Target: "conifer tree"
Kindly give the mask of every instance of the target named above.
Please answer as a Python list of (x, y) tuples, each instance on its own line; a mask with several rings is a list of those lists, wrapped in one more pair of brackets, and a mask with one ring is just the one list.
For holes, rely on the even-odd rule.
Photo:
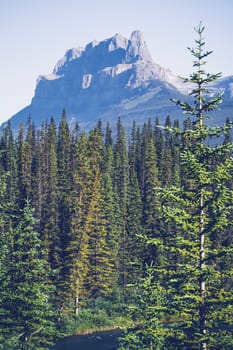
[(106, 227), (107, 237), (106, 239), (108, 248), (111, 252), (111, 256), (110, 259), (113, 266), (112, 275), (112, 280), (113, 288), (119, 290), (118, 285), (118, 281), (119, 277), (117, 269), (117, 264), (119, 253), (119, 249), (120, 239), (119, 241), (120, 211), (119, 204), (117, 198), (116, 191), (114, 191), (114, 160), (113, 147), (112, 132), (108, 124), (107, 124), (105, 136), (104, 152), (103, 159), (103, 190), (102, 197), (103, 195), (104, 213), (104, 218), (106, 223)]
[(104, 165), (104, 154), (102, 130), (99, 122), (97, 126), (93, 131), (90, 132), (88, 146), (89, 150), (91, 177), (92, 179), (90, 201), (84, 230), (86, 231), (89, 237), (89, 242), (88, 251), (89, 249), (88, 261), (89, 269), (87, 279), (88, 291), (89, 295), (96, 297), (96, 296), (110, 294), (112, 290), (113, 272), (113, 260), (107, 235), (107, 224), (105, 216), (104, 189), (103, 173)]
[(18, 163), (19, 169), (19, 191), (20, 189), (19, 197), (21, 205), (21, 210), (24, 202), (27, 197), (29, 198), (31, 194), (31, 173), (32, 157), (30, 145), (26, 142), (25, 137), (25, 128), (22, 124), (20, 127), (18, 138), (18, 145), (19, 159)]
[(114, 146), (114, 188), (116, 192), (118, 202), (120, 211), (119, 217), (121, 221), (119, 227), (119, 238), (120, 242), (119, 249), (119, 269), (120, 283), (124, 288), (127, 283), (127, 274), (128, 276), (127, 267), (127, 233), (126, 229), (127, 219), (127, 206), (128, 196), (127, 198), (129, 176), (128, 169), (128, 155), (126, 143), (126, 138), (125, 131), (120, 119), (119, 119), (117, 123), (117, 131), (116, 142)]
[[(144, 182), (143, 205), (143, 216), (142, 220), (144, 229), (144, 233), (147, 238), (154, 238), (159, 237), (160, 233), (159, 226), (159, 215), (158, 217), (159, 203), (156, 194), (156, 189), (160, 183), (158, 177), (158, 172), (156, 156), (155, 144), (153, 135), (151, 127), (149, 126), (145, 143), (145, 169)], [(159, 249), (155, 249), (155, 247), (147, 247), (145, 251), (144, 261), (150, 265), (151, 260), (159, 262), (160, 258), (160, 254)]]
[(59, 233), (59, 228), (58, 205), (59, 200), (58, 193), (58, 180), (57, 157), (56, 146), (57, 148), (57, 138), (55, 124), (52, 117), (50, 123), (48, 126), (44, 136), (42, 157), (41, 162), (43, 165), (43, 170), (41, 176), (43, 179), (43, 188), (42, 192), (43, 198), (41, 205), (41, 220), (40, 227), (41, 237), (43, 237), (43, 245), (44, 253), (47, 254), (47, 258), (52, 269), (57, 271), (61, 269), (62, 260), (61, 247), (61, 243)]
[(138, 298), (137, 304), (135, 306), (132, 311), (133, 313), (137, 312), (142, 324), (132, 331), (128, 332), (124, 337), (120, 338), (120, 345), (119, 350), (166, 350), (166, 333), (161, 323), (161, 319), (163, 315), (163, 308), (165, 295), (163, 294), (163, 290), (159, 284), (154, 278), (153, 267), (147, 267), (144, 277), (137, 285), (136, 291)]
[(14, 141), (13, 133), (11, 127), (10, 122), (8, 122), (7, 126), (4, 128), (0, 143), (1, 154), (0, 159), (0, 172), (3, 176), (7, 175), (6, 180), (6, 186), (7, 200), (10, 204), (11, 212), (16, 210), (16, 202), (18, 198), (18, 154), (15, 139)]
[(80, 306), (80, 298), (85, 295), (84, 291), (83, 282), (86, 276), (87, 270), (86, 259), (87, 261), (87, 252), (88, 238), (83, 229), (84, 228), (85, 218), (87, 214), (87, 192), (85, 188), (89, 189), (89, 168), (87, 156), (87, 147), (88, 139), (86, 133), (83, 132), (78, 140), (77, 147), (73, 147), (72, 156), (72, 168), (73, 168), (71, 180), (70, 205), (70, 230), (68, 234), (68, 239), (65, 254), (65, 263), (62, 270), (62, 289), (63, 301), (67, 301), (74, 306), (75, 314), (77, 314)]
[(158, 167), (159, 180), (162, 181), (164, 176), (163, 170), (164, 168), (164, 134), (160, 126), (159, 120), (160, 119), (156, 118), (154, 134), (155, 144), (156, 155)]
[(129, 282), (132, 283), (136, 281), (142, 273), (141, 264), (142, 266), (142, 256), (143, 250), (142, 245), (142, 241), (140, 237), (142, 233), (142, 209), (143, 207), (138, 179), (138, 175), (137, 168), (140, 155), (138, 151), (138, 144), (136, 124), (134, 123), (132, 131), (131, 142), (129, 148), (129, 180), (128, 191), (127, 214), (127, 242), (128, 260)]
[[(233, 145), (227, 142), (224, 146), (218, 141), (220, 136), (229, 131), (230, 125), (211, 127), (207, 124), (208, 113), (217, 108), (222, 99), (222, 93), (210, 98), (208, 85), (220, 77), (220, 74), (209, 74), (204, 71), (205, 60), (212, 52), (204, 50), (203, 34), (204, 28), (201, 24), (195, 29), (198, 35), (195, 48), (190, 50), (195, 59), (194, 64), (196, 71), (183, 81), (195, 84), (190, 94), (194, 100), (193, 105), (189, 102), (175, 101), (191, 119), (191, 129), (187, 125), (182, 136), (185, 138), (185, 147), (181, 155), (182, 181), (183, 187), (170, 187), (162, 189), (163, 215), (169, 228), (171, 224), (176, 226), (176, 231), (171, 234), (168, 241), (173, 253), (168, 255), (167, 263), (170, 267), (167, 274), (166, 288), (169, 301), (170, 313), (181, 321), (173, 327), (176, 335), (173, 345), (177, 342), (184, 349), (199, 349), (203, 350), (221, 348), (229, 350), (232, 346), (232, 322), (228, 319), (233, 310), (231, 306), (233, 296), (229, 289), (229, 269), (233, 268), (228, 256), (233, 248), (220, 243), (216, 245), (213, 238), (218, 232), (225, 232), (226, 228), (231, 229), (230, 210), (232, 206), (232, 190), (229, 185), (233, 167), (232, 159), (229, 155)], [(219, 271), (224, 259), (228, 260), (228, 267)], [(212, 142), (209, 147), (210, 137)], [(178, 129), (173, 130), (179, 133)]]
[[(181, 177), (181, 182), (161, 188), (157, 187), (155, 194), (160, 204), (157, 214), (160, 220), (159, 228), (161, 233), (166, 232), (166, 236), (161, 235), (153, 238), (148, 237), (147, 243), (154, 249), (161, 251), (163, 259), (155, 263), (151, 269), (153, 278), (150, 283), (151, 289), (155, 280), (159, 281), (158, 289), (165, 295), (162, 304), (162, 312), (159, 318), (165, 338), (162, 349), (205, 350), (223, 349), (228, 350), (232, 349), (232, 317), (233, 313), (232, 272), (232, 260), (233, 244), (227, 232), (232, 232), (232, 175), (233, 171), (232, 146), (229, 139), (222, 143), (224, 133), (228, 135), (231, 125), (227, 125), (212, 127), (208, 125), (208, 113), (217, 108), (222, 99), (222, 94), (210, 97), (209, 84), (219, 78), (220, 74), (209, 74), (204, 71), (205, 59), (212, 53), (204, 50), (203, 34), (204, 28), (201, 24), (195, 29), (198, 35), (196, 42), (196, 48), (190, 50), (195, 59), (194, 64), (196, 71), (183, 81), (193, 83), (190, 95), (193, 101), (185, 102), (178, 100), (174, 100), (190, 117), (182, 131), (176, 126), (168, 129), (181, 140), (183, 149), (180, 155)], [(145, 327), (142, 332), (142, 336), (147, 334), (151, 327), (145, 322)], [(141, 349), (146, 343), (142, 337), (136, 341), (136, 346), (140, 341)], [(157, 348), (156, 340), (147, 346), (151, 349)], [(149, 299), (145, 297), (145, 305), (149, 304)], [(149, 309), (144, 311), (149, 315)], [(160, 328), (159, 323), (154, 327)]]
[(105, 217), (103, 197), (103, 192), (101, 175), (97, 170), (92, 189), (92, 198), (90, 204), (85, 226), (85, 231), (89, 237), (88, 254), (88, 258), (86, 262), (88, 269), (87, 279), (85, 284), (89, 295), (92, 297), (96, 297), (106, 295), (110, 295), (112, 291), (113, 271), (113, 261), (109, 243), (107, 239), (107, 227)]
[[(70, 204), (69, 197), (70, 193), (71, 177), (71, 136), (68, 124), (66, 118), (66, 113), (64, 109), (62, 116), (61, 122), (59, 123), (57, 141), (57, 162), (58, 176), (57, 183), (59, 200), (58, 203), (59, 221), (59, 225), (61, 245), (63, 247), (64, 253), (67, 246), (69, 237), (70, 221)], [(65, 259), (65, 257), (62, 258)]]
[(47, 282), (47, 274), (45, 268), (45, 262), (41, 256), (41, 243), (37, 233), (34, 230), (34, 223), (33, 213), (29, 203), (27, 202), (23, 210), (21, 218), (16, 228), (13, 232), (14, 242), (12, 249), (12, 253), (7, 270), (5, 293), (2, 299), (2, 305), (5, 311), (4, 319), (1, 320), (1, 329), (4, 329), (4, 339), (7, 344), (12, 338), (17, 339), (15, 346), (11, 349), (37, 349), (41, 347), (46, 348), (52, 340), (55, 333), (54, 315), (50, 307), (50, 297), (51, 289)]
[(7, 289), (9, 281), (9, 277), (8, 268), (10, 260), (11, 252), (11, 237), (6, 231), (6, 219), (7, 205), (5, 201), (6, 183), (4, 176), (2, 175), (0, 179), (0, 239), (0, 246), (1, 250), (0, 263), (0, 319), (0, 345), (0, 349), (3, 349), (3, 344), (6, 342), (5, 335), (7, 332), (9, 336), (8, 338), (11, 343), (10, 345), (18, 340), (14, 338), (14, 333), (12, 329), (11, 330), (9, 325), (3, 325), (3, 319), (8, 315), (8, 311), (6, 307), (2, 301), (7, 298)]
[(171, 184), (172, 180), (172, 174), (173, 176), (172, 169), (172, 134), (168, 131), (171, 127), (171, 123), (170, 116), (167, 116), (166, 121), (165, 119), (164, 144), (164, 148), (163, 153), (164, 151), (163, 158), (164, 163), (163, 166), (163, 174), (162, 185), (165, 186)]

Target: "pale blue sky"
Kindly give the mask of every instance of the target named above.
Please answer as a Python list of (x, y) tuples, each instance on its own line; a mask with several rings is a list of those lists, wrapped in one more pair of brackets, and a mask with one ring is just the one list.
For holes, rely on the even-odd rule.
[(41, 74), (49, 74), (58, 60), (63, 56), (66, 50), (72, 47), (84, 46), (92, 40), (100, 41), (110, 37), (117, 33), (129, 37), (133, 30), (142, 30), (152, 56), (155, 62), (177, 74), (185, 76), (192, 72), (192, 58), (186, 46), (193, 46), (195, 35), (193, 27), (202, 21), (206, 27), (205, 36), (207, 44), (206, 48), (215, 51), (209, 58), (207, 68), (210, 73), (222, 72), (224, 76), (233, 75), (233, 0), (227, 0), (91, 0), (0, 0), (0, 123), (6, 120), (25, 106), (29, 104), (33, 96), (37, 77)]

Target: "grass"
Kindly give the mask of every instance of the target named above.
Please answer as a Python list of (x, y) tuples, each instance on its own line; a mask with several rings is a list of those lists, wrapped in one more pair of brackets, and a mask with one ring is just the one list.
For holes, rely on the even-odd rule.
[(90, 303), (79, 310), (79, 313), (76, 317), (71, 310), (65, 310), (61, 316), (61, 320), (59, 325), (61, 336), (76, 335), (90, 334), (98, 331), (106, 331), (118, 329), (123, 329), (127, 328), (132, 327), (132, 319), (129, 314), (127, 304), (115, 303), (100, 298), (96, 300), (88, 302)]

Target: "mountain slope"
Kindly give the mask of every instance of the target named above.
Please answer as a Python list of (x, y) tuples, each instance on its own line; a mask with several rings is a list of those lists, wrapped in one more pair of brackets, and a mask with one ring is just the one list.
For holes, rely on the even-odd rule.
[[(20, 123), (25, 123), (29, 116), (36, 125), (41, 125), (42, 121), (48, 120), (52, 115), (58, 122), (65, 107), (68, 120), (71, 124), (78, 122), (80, 126), (87, 129), (95, 124), (98, 119), (108, 120), (113, 124), (120, 116), (126, 126), (131, 126), (133, 119), (140, 125), (150, 117), (159, 117), (162, 122), (169, 113), (172, 118), (183, 118), (181, 111), (170, 101), (171, 97), (175, 98), (188, 99), (181, 94), (187, 93), (185, 86), (174, 74), (153, 62), (141, 32), (134, 31), (129, 40), (118, 34), (101, 42), (91, 42), (84, 48), (76, 48), (68, 50), (63, 58), (56, 64), (52, 74), (39, 77), (31, 104), (16, 114), (11, 118), (12, 128), (17, 129)], [(223, 79), (220, 85), (227, 90), (229, 82)], [(232, 89), (228, 98), (232, 100)], [(221, 88), (216, 85), (216, 89)]]

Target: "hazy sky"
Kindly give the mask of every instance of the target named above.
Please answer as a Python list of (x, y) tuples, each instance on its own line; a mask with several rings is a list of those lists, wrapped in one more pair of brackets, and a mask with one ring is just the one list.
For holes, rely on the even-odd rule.
[(6, 120), (25, 106), (29, 104), (34, 94), (37, 76), (51, 73), (57, 61), (62, 58), (66, 50), (73, 47), (84, 46), (91, 41), (96, 40), (100, 41), (119, 33), (128, 38), (133, 30), (141, 30), (147, 43), (148, 47), (155, 62), (177, 74), (184, 76), (192, 72), (192, 58), (186, 46), (194, 46), (195, 33), (193, 27), (202, 21), (205, 27), (206, 48), (215, 52), (209, 57), (207, 69), (211, 73), (223, 72), (223, 76), (233, 75), (233, 0), (227, 0), (91, 0), (0, 0), (0, 123)]

